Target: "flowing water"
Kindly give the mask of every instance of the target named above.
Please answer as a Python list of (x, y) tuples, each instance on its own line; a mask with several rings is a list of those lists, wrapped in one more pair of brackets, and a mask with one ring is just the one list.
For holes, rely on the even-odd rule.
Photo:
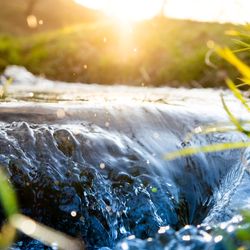
[[(228, 123), (227, 116), (221, 105), (219, 90), (157, 88), (69, 84), (49, 81), (32, 75), (24, 69), (17, 67), (9, 67), (1, 77), (3, 83), (9, 76), (14, 80), (8, 91), (7, 97), (0, 105), (0, 164), (6, 170), (17, 193), (21, 212), (42, 223), (84, 241), (87, 249), (227, 249), (228, 239), (234, 238), (234, 229), (240, 225), (241, 221), (238, 210), (250, 207), (250, 182), (248, 165), (250, 158), (249, 149), (233, 150), (205, 154), (203, 153), (170, 161), (164, 159), (164, 154), (184, 147), (226, 142), (247, 140), (246, 136), (238, 132), (232, 131), (190, 135), (193, 130), (198, 131), (205, 125)], [(21, 234), (11, 249), (49, 249), (41, 243)], [(225, 99), (233, 112), (240, 118), (246, 118), (246, 114), (229, 92), (223, 91)]]

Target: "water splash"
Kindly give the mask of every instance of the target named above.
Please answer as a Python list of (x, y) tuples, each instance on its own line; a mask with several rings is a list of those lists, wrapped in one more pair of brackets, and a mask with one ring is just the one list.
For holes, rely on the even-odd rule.
[[(50, 82), (26, 73), (26, 87), (22, 86), (22, 79), (16, 79), (17, 68), (14, 74), (7, 70), (5, 77), (12, 77), (15, 81), (10, 88), (8, 98), (0, 106), (0, 163), (6, 169), (18, 195), (22, 212), (35, 220), (53, 228), (83, 240), (88, 249), (164, 249), (205, 249), (223, 244), (225, 236), (213, 235), (215, 228), (211, 230), (207, 226), (220, 227), (220, 223), (228, 220), (238, 213), (239, 209), (249, 205), (249, 176), (248, 172), (249, 152), (244, 149), (205, 154), (201, 153), (194, 156), (178, 159), (174, 161), (165, 161), (163, 157), (165, 153), (191, 145), (195, 146), (232, 141), (247, 140), (246, 136), (234, 131), (216, 132), (207, 134), (198, 134), (186, 141), (186, 135), (196, 128), (215, 122), (223, 122), (227, 121), (219, 102), (219, 92), (212, 90), (191, 90), (162, 88), (160, 89), (75, 85), (75, 91), (69, 91), (74, 87), (63, 84)], [(22, 236), (12, 249), (44, 249), (43, 244)], [(34, 84), (42, 95), (38, 103)], [(203, 101), (210, 93), (210, 107)], [(125, 90), (127, 95), (122, 100), (118, 98)], [(43, 83), (50, 88), (48, 94), (44, 89)], [(229, 101), (237, 109), (234, 102), (228, 97)], [(34, 94), (27, 96), (26, 92)]]

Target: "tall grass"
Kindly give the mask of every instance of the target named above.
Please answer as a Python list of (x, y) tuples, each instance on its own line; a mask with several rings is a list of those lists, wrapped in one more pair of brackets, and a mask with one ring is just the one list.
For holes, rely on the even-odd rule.
[[(239, 37), (233, 41), (239, 48), (233, 50), (227, 47), (213, 47), (216, 53), (230, 64), (234, 66), (241, 76), (239, 79), (235, 79), (240, 83), (236, 83), (228, 77), (225, 81), (228, 87), (247, 112), (250, 112), (249, 100), (243, 95), (246, 93), (241, 90), (242, 87), (249, 89), (250, 83), (250, 68), (236, 53), (243, 53), (243, 58), (249, 60), (248, 56), (250, 55), (250, 34), (230, 30), (229, 35), (235, 36)], [(225, 150), (236, 149), (250, 147), (250, 141), (239, 141), (237, 142), (233, 142), (214, 144), (197, 147), (189, 147), (165, 154), (165, 158), (169, 160), (173, 160), (179, 157), (184, 157), (199, 153), (215, 152)], [(189, 138), (198, 133), (224, 132), (232, 130), (238, 131), (250, 137), (250, 131), (243, 126), (250, 123), (250, 121), (240, 121), (229, 109), (222, 95), (221, 99), (223, 107), (233, 127), (227, 124), (217, 125), (200, 128), (199, 130), (195, 130), (188, 136)], [(234, 232), (235, 238), (226, 236), (226, 249), (235, 249), (242, 250), (249, 249), (250, 245), (250, 211), (242, 211), (241, 213), (243, 218), (242, 225), (236, 228)]]
[[(238, 36), (240, 39), (234, 39), (235, 44), (241, 47), (233, 50), (227, 47), (222, 47), (216, 46), (213, 48), (216, 53), (234, 67), (240, 73), (240, 77), (236, 80), (240, 82), (236, 84), (234, 81), (229, 78), (224, 79), (226, 84), (236, 98), (242, 105), (244, 109), (248, 112), (250, 112), (249, 100), (244, 96), (245, 92), (240, 88), (245, 86), (245, 88), (250, 86), (250, 67), (241, 59), (235, 53), (243, 52), (245, 53), (250, 51), (250, 35), (246, 33), (242, 33), (235, 31), (230, 31), (229, 35)], [(248, 141), (246, 142), (239, 141), (235, 142), (232, 142), (215, 144), (202, 146), (183, 148), (183, 149), (168, 153), (165, 156), (166, 159), (171, 160), (180, 157), (196, 154), (200, 152), (212, 152), (233, 149), (245, 148), (250, 146), (250, 142)], [(250, 137), (250, 131), (244, 128), (244, 124), (249, 123), (250, 121), (242, 121), (238, 120), (236, 116), (231, 112), (224, 98), (221, 94), (221, 99), (222, 105), (229, 119), (236, 130), (243, 133), (249, 137)], [(220, 131), (226, 131), (230, 129), (226, 126), (222, 127), (215, 126), (207, 130), (205, 128), (198, 130), (197, 132), (195, 128), (192, 135), (200, 133), (206, 133)]]

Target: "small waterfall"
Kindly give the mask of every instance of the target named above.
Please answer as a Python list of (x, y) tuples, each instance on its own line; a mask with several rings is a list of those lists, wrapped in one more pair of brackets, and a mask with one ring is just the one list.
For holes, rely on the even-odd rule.
[[(68, 85), (37, 78), (20, 68), (8, 68), (3, 77), (18, 77), (10, 88), (8, 98), (0, 106), (0, 164), (6, 171), (16, 190), (22, 213), (57, 230), (82, 239), (85, 243), (88, 249), (162, 249), (167, 246), (171, 250), (180, 246), (184, 249), (196, 249), (200, 245), (202, 250), (215, 243), (207, 230), (197, 226), (201, 224), (210, 226), (233, 218), (241, 207), (237, 201), (249, 199), (248, 164), (249, 154), (248, 150), (231, 150), (207, 154), (201, 153), (196, 155), (169, 161), (164, 160), (165, 153), (190, 146), (199, 146), (216, 143), (247, 140), (241, 133), (233, 131), (204, 134), (196, 134), (187, 139), (187, 134), (204, 125), (227, 122), (227, 118), (219, 102), (219, 90), (196, 90), (161, 88), (134, 88), (119, 86), (110, 87), (81, 85)], [(41, 243), (22, 237), (12, 249), (43, 249)], [(227, 99), (241, 115), (230, 94), (225, 93)], [(193, 247), (185, 248), (186, 243), (198, 238)], [(24, 85), (21, 78), (26, 79)]]

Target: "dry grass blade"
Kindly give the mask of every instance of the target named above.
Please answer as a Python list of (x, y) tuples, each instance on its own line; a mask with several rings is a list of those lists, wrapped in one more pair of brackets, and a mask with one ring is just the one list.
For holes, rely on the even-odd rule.
[(0, 168), (0, 197), (1, 203), (6, 215), (8, 220), (6, 224), (2, 228), (0, 235), (0, 249), (6, 249), (13, 243), (17, 229), (27, 235), (42, 242), (46, 245), (60, 249), (69, 250), (80, 250), (84, 249), (84, 245), (79, 241), (73, 238), (55, 230), (41, 224), (25, 216), (18, 213), (18, 206), (16, 196), (14, 189), (8, 180), (6, 176)]
[(207, 65), (215, 69), (219, 68), (213, 63), (212, 63), (210, 59), (213, 53), (214, 53), (214, 49), (212, 49), (208, 50), (208, 52), (206, 53), (205, 60), (206, 65)]
[(10, 85), (12, 84), (13, 80), (14, 79), (10, 78), (8, 79), (4, 82), (2, 86), (0, 86), (0, 98), (2, 99), (6, 98), (6, 97), (8, 94), (8, 90)]
[(11, 215), (10, 221), (11, 225), (28, 236), (38, 240), (42, 242), (46, 245), (59, 249), (66, 250), (81, 250), (85, 249), (84, 244), (79, 241), (63, 233), (57, 231), (33, 220), (28, 217), (25, 216), (20, 214), (16, 214), (12, 216)]
[(238, 79), (243, 82), (234, 86), (238, 87), (236, 88), (243, 87), (244, 87), (250, 84), (250, 81), (248, 79), (240, 78)]

